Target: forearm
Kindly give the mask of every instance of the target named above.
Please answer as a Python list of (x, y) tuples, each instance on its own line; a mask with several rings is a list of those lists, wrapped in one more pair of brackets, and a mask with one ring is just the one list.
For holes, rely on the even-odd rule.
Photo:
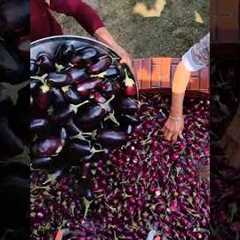
[(95, 31), (94, 36), (96, 39), (104, 43), (115, 50), (119, 55), (120, 53), (124, 51), (122, 47), (118, 45), (112, 36), (105, 27), (100, 27), (102, 28), (99, 28)]
[(180, 62), (177, 67), (172, 84), (172, 99), (171, 112), (170, 114), (175, 117), (178, 116), (182, 116), (183, 114), (183, 106), (184, 98), (187, 86), (188, 85), (191, 73), (186, 69), (182, 62)]
[(96, 11), (90, 6), (84, 2), (80, 0), (47, 0), (50, 1), (50, 8), (55, 11), (61, 13), (74, 17), (79, 23), (89, 34), (94, 35), (94, 34), (99, 28), (103, 28), (104, 24), (102, 20)]

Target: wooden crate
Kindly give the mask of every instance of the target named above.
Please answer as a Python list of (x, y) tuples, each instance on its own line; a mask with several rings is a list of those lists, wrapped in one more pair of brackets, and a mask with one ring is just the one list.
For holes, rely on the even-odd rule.
[[(136, 74), (137, 79), (139, 83), (139, 87), (141, 91), (145, 90), (154, 89), (158, 88), (162, 90), (171, 89), (172, 82), (177, 65), (180, 62), (179, 58), (160, 57), (158, 58), (150, 58), (134, 59), (134, 67)], [(208, 67), (200, 71), (192, 73), (190, 81), (187, 89), (188, 91), (205, 93), (209, 93), (209, 74)]]

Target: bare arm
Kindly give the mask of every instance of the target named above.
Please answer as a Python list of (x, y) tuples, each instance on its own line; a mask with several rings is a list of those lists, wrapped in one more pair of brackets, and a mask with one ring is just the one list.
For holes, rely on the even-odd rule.
[(114, 39), (107, 29), (104, 27), (97, 29), (94, 35), (98, 40), (106, 44), (112, 48), (121, 58), (121, 63), (123, 63), (127, 64), (130, 68), (133, 73), (134, 71), (132, 63), (132, 59), (131, 57), (126, 50), (121, 47)]
[(174, 143), (177, 139), (179, 135), (181, 137), (184, 126), (183, 107), (183, 103), (186, 90), (187, 86), (189, 82), (192, 71), (197, 71), (203, 68), (208, 64), (209, 54), (209, 41), (210, 37), (208, 33), (204, 38), (202, 38), (200, 42), (196, 44), (186, 52), (182, 58), (182, 61), (178, 65), (174, 77), (172, 85), (172, 103), (169, 117), (164, 126), (163, 130), (165, 139)]

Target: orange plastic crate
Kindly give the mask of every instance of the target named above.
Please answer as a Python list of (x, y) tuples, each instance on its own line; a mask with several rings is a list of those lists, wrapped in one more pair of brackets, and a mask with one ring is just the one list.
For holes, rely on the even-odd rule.
[[(150, 58), (134, 59), (134, 68), (139, 85), (140, 91), (149, 90), (159, 88), (157, 89), (163, 90), (170, 89), (174, 75), (177, 65), (180, 62), (180, 58), (159, 57), (157, 58)], [(190, 91), (194, 91), (204, 93), (209, 93), (209, 74), (208, 67), (200, 71), (192, 73), (190, 81), (187, 90)]]

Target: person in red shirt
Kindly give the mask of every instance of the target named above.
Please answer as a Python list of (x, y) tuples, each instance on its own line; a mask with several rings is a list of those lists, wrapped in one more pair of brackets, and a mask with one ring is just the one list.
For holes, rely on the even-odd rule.
[(54, 17), (50, 12), (53, 11), (74, 17), (78, 22), (87, 32), (93, 36), (98, 40), (106, 44), (112, 48), (121, 58), (121, 63), (127, 64), (133, 72), (132, 62), (131, 58), (127, 51), (120, 46), (113, 38), (96, 12), (87, 4), (80, 0), (31, 0), (31, 41), (33, 41), (46, 37), (63, 34), (62, 28)]

